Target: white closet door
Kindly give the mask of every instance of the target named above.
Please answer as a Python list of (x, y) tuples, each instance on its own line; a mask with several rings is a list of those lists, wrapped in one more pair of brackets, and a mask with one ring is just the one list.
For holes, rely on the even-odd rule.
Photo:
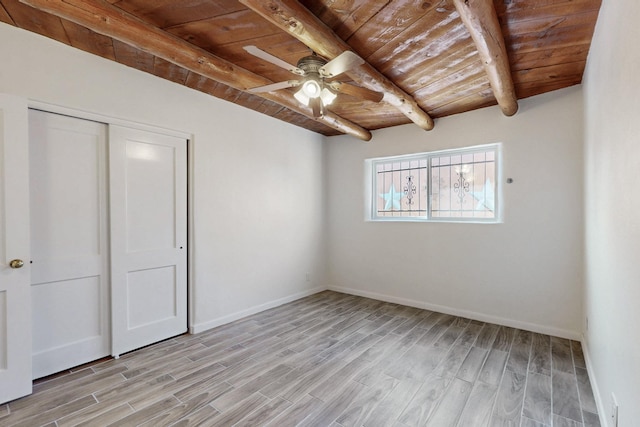
[(113, 356), (186, 332), (187, 328), (187, 258), (186, 253), (187, 219), (186, 215), (187, 185), (186, 140), (175, 137), (110, 125), (110, 177), (112, 292)]
[[(30, 258), (29, 237), (29, 185), (27, 104), (26, 99), (0, 94), (0, 404), (32, 393), (31, 364), (30, 268), (28, 263)], [(25, 265), (20, 266), (19, 260), (23, 261)]]
[(110, 345), (107, 209), (106, 170), (106, 125), (94, 122), (40, 111), (29, 110), (29, 142), (31, 213), (33, 348), (33, 377), (38, 378), (109, 355)]

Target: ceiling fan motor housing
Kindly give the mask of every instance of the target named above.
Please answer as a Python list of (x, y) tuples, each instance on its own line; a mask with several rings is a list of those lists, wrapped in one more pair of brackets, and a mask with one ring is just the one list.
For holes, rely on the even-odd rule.
[(320, 74), (320, 68), (326, 65), (327, 61), (320, 57), (316, 55), (310, 55), (312, 56), (307, 56), (300, 59), (297, 64), (297, 67), (305, 71), (305, 74)]

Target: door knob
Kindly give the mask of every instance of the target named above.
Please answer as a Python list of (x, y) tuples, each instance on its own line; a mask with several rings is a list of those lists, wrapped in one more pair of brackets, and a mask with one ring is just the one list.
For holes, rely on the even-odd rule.
[(19, 259), (14, 259), (10, 261), (9, 265), (11, 268), (16, 269), (23, 267), (24, 263), (24, 261)]

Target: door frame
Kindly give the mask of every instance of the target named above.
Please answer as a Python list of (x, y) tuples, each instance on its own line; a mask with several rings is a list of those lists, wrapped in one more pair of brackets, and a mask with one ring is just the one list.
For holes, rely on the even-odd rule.
[(56, 114), (66, 115), (72, 117), (104, 123), (108, 125), (117, 125), (149, 132), (158, 133), (179, 138), (185, 139), (187, 144), (187, 270), (187, 331), (193, 335), (193, 326), (195, 322), (195, 315), (194, 311), (195, 305), (194, 296), (195, 280), (194, 233), (194, 167), (194, 135), (191, 133), (149, 124), (141, 123), (97, 113), (62, 106), (34, 100), (28, 99), (27, 103), (29, 108)]

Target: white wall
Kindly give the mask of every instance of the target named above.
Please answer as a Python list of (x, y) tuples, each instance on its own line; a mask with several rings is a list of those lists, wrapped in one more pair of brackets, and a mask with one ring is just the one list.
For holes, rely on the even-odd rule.
[[(196, 329), (204, 329), (261, 308), (309, 293), (324, 283), (323, 214), (323, 137), (252, 111), (72, 48), (65, 45), (0, 23), (0, 92), (25, 96), (33, 100), (186, 132), (193, 135), (193, 185), (195, 245), (193, 256), (195, 264), (194, 287)], [(312, 279), (306, 282), (307, 271)]]
[[(520, 101), (520, 109), (516, 116), (509, 118), (503, 116), (497, 106), (438, 120), (433, 131), (426, 132), (413, 125), (375, 131), (372, 142), (365, 144), (346, 136), (330, 138), (327, 146), (328, 202), (328, 280), (331, 288), (524, 328), (578, 339), (581, 328), (583, 249), (583, 163), (582, 152), (583, 130), (582, 92), (579, 86)], [(503, 142), (504, 178), (513, 178), (514, 184), (504, 184), (504, 224), (492, 224), (365, 222), (364, 217), (364, 159), (483, 144)]]
[(610, 414), (611, 392), (615, 393), (619, 404), (619, 427), (637, 426), (640, 422), (640, 341), (638, 331), (640, 321), (640, 186), (640, 89), (637, 76), (640, 69), (640, 50), (637, 45), (640, 38), (640, 3), (633, 0), (603, 1), (590, 53), (585, 77), (586, 167), (586, 268), (585, 313), (589, 320), (585, 336), (591, 367), (591, 378), (607, 418)]

